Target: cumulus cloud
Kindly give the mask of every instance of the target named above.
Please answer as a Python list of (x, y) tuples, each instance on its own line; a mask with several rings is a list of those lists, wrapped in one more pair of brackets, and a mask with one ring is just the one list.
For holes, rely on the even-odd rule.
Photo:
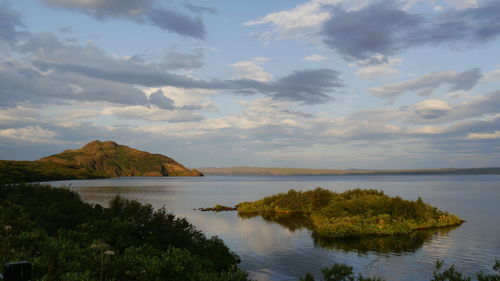
[(428, 45), (456, 45), (461, 46), (482, 43), (495, 39), (500, 35), (500, 4), (496, 1), (491, 1), (478, 5), (459, 10), (454, 10), (433, 15), (414, 14), (401, 9), (395, 1), (386, 1), (367, 6), (359, 10), (348, 10), (338, 5), (331, 8), (332, 14), (329, 20), (324, 23), (321, 32), (325, 44), (349, 60), (359, 60), (366, 59), (375, 54), (390, 56), (404, 51), (410, 48)]
[(267, 40), (274, 37), (283, 38), (289, 38), (305, 36), (309, 36), (316, 33), (321, 25), (326, 21), (331, 18), (331, 12), (324, 7), (327, 5), (333, 5), (344, 4), (346, 9), (353, 10), (359, 9), (367, 4), (372, 0), (312, 0), (302, 4), (298, 5), (291, 9), (272, 13), (269, 14), (257, 19), (248, 21), (243, 24), (246, 26), (253, 26), (265, 24), (271, 24), (274, 28), (270, 31), (263, 33), (259, 38), (263, 40)]
[(442, 121), (450, 121), (461, 120), (469, 118), (480, 117), (491, 114), (497, 114), (500, 107), (500, 91), (496, 91), (483, 95), (475, 96), (471, 98), (467, 101), (454, 105), (453, 106), (453, 110), (449, 112), (447, 116)]
[(429, 99), (418, 103), (414, 105), (413, 109), (415, 113), (419, 116), (424, 119), (437, 119), (442, 117), (452, 110), (452, 107), (446, 102), (442, 100), (434, 99)]
[(20, 61), (9, 62), (10, 67), (4, 67), (0, 69), (0, 82), (3, 86), (0, 90), (0, 105), (7, 106), (22, 102), (39, 102), (37, 103), (52, 102), (58, 99), (68, 100), (89, 101), (103, 101), (127, 104), (145, 104), (149, 102), (144, 94), (139, 90), (130, 85), (83, 76), (57, 72), (44, 73), (31, 65), (26, 65)]
[(137, 17), (151, 9), (153, 5), (156, 1), (154, 0), (40, 0), (41, 2), (54, 7), (68, 9), (89, 14), (101, 20), (112, 17), (121, 18), (132, 18)]
[[(176, 33), (180, 35), (185, 36), (203, 39), (206, 35), (206, 30), (203, 22), (199, 16), (192, 16), (182, 12), (177, 9), (168, 9), (157, 7), (157, 0), (38, 0), (52, 7), (66, 9), (87, 14), (92, 16), (99, 20), (104, 20), (112, 18), (131, 20), (140, 24), (152, 24), (164, 30)], [(198, 6), (187, 6), (187, 9), (192, 11)]]
[(207, 32), (204, 24), (200, 17), (193, 17), (180, 12), (175, 10), (163, 9), (154, 9), (149, 11), (146, 20), (162, 29), (174, 32), (184, 36), (196, 37), (201, 39), (205, 38)]
[(295, 71), (289, 75), (281, 78), (271, 84), (271, 97), (278, 99), (296, 101), (306, 104), (315, 104), (324, 103), (332, 100), (333, 96), (329, 95), (337, 90), (336, 89), (344, 86), (341, 81), (339, 72), (331, 69), (317, 69), (315, 70), (309, 70)]
[(35, 110), (35, 109), (24, 106), (14, 106), (16, 107), (4, 108), (0, 108), (0, 128), (5, 128), (15, 126), (21, 126), (27, 124), (31, 124), (37, 121), (40, 117), (39, 110)]
[(18, 140), (32, 142), (42, 142), (55, 141), (57, 134), (50, 130), (44, 129), (38, 126), (27, 126), (29, 127), (17, 128), (12, 128), (0, 130), (0, 138), (6, 138), (14, 140)]
[(438, 88), (445, 85), (448, 85), (451, 91), (464, 90), (470, 90), (476, 85), (482, 76), (481, 71), (476, 68), (467, 70), (461, 73), (453, 70), (429, 73), (417, 78), (407, 81), (399, 83), (386, 85), (379, 87), (369, 89), (372, 94), (378, 97), (392, 99), (407, 92), (415, 92), (422, 96), (429, 96)]
[(469, 133), (467, 136), (468, 139), (479, 140), (495, 139), (499, 139), (500, 137), (500, 131), (496, 131), (492, 133)]
[(332, 8), (332, 17), (323, 26), (321, 33), (323, 37), (324, 43), (348, 59), (353, 60), (359, 60), (366, 59), (375, 54), (394, 54), (400, 47), (396, 45), (405, 41), (399, 41), (413, 31), (415, 26), (422, 20), (418, 16), (409, 14), (406, 12), (397, 8), (392, 2), (385, 2), (372, 5), (357, 11), (347, 11), (338, 6)]
[(483, 79), (480, 81), (483, 82), (500, 82), (500, 69), (496, 69), (489, 71), (485, 73)]
[(187, 2), (185, 4), (184, 2), (184, 7), (189, 10), (195, 13), (205, 13), (216, 14), (217, 12), (217, 10), (215, 8), (196, 5)]
[(101, 115), (108, 116), (112, 116), (123, 119), (132, 120), (142, 120), (154, 122), (162, 122), (166, 121), (171, 122), (186, 122), (199, 121), (203, 119), (199, 114), (192, 111), (180, 110), (164, 110), (160, 108), (156, 107), (140, 106), (126, 106), (124, 107), (105, 107), (100, 113)]
[(364, 80), (369, 80), (383, 77), (394, 76), (400, 74), (400, 71), (392, 66), (402, 63), (402, 59), (393, 58), (395, 59), (390, 59), (386, 60), (379, 64), (373, 65), (370, 64), (362, 67), (356, 71), (356, 75), (360, 78)]
[(388, 123), (409, 124), (414, 125), (438, 124), (458, 122), (474, 118), (484, 118), (491, 115), (497, 114), (500, 107), (500, 92), (496, 91), (491, 93), (469, 97), (467, 100), (457, 103), (452, 103), (439, 99), (428, 99), (409, 106), (405, 106), (398, 108), (390, 108), (358, 111), (349, 115), (347, 119), (355, 122), (360, 121), (364, 121)]
[(244, 25), (251, 26), (266, 24), (271, 24), (274, 28), (261, 34), (260, 38), (264, 40), (275, 38), (314, 37), (319, 34), (325, 44), (348, 60), (354, 61), (367, 59), (377, 54), (392, 56), (411, 48), (420, 47), (428, 45), (457, 46), (467, 46), (483, 43), (497, 38), (500, 34), (500, 25), (499, 21), (500, 5), (497, 1), (487, 1), (480, 3), (476, 0), (449, 0), (445, 1), (454, 9), (446, 9), (441, 5), (441, 13), (427, 14), (422, 14), (410, 12), (410, 8), (420, 2), (426, 2), (426, 0), (407, 0), (399, 1), (365, 0), (348, 1), (344, 0), (312, 0), (293, 8), (268, 14), (260, 18), (245, 22)]
[(307, 56), (303, 58), (306, 61), (317, 61), (315, 62), (323, 61), (327, 60), (327, 58), (318, 54), (312, 54), (314, 55)]
[(237, 74), (240, 78), (256, 80), (256, 81), (265, 82), (269, 81), (274, 77), (266, 71), (263, 67), (259, 65), (262, 61), (263, 62), (268, 60), (262, 60), (262, 58), (258, 58), (251, 61), (238, 61), (233, 64), (229, 65), (234, 68)]
[(0, 0), (0, 44), (11, 44), (16, 42), (24, 33), (18, 30), (18, 28), (24, 28), (24, 23), (23, 23), (21, 14), (16, 11), (12, 10), (6, 2)]
[[(249, 71), (241, 73), (255, 76), (229, 80), (203, 80), (164, 71), (162, 65), (142, 61), (135, 57), (118, 57), (110, 54), (92, 44), (83, 45), (67, 44), (62, 42), (56, 37), (50, 34), (41, 34), (34, 37), (23, 45), (21, 50), (30, 58), (29, 62), (24, 60), (18, 63), (18, 69), (24, 68), (22, 72), (11, 67), (0, 70), (0, 78), (13, 85), (8, 89), (21, 95), (14, 95), (10, 92), (3, 97), (4, 101), (10, 99), (34, 98), (47, 96), (62, 97), (72, 99), (97, 99), (113, 102), (119, 102), (131, 105), (145, 105), (148, 101), (143, 92), (135, 86), (152, 87), (171, 87), (191, 89), (219, 90), (247, 94), (263, 94), (277, 99), (297, 101), (307, 104), (323, 103), (332, 99), (331, 95), (342, 85), (339, 72), (329, 69), (297, 70), (286, 76), (274, 79), (264, 74), (258, 77)], [(262, 57), (252, 61), (255, 65), (264, 61)], [(242, 64), (240, 70), (248, 65)]]
[(209, 98), (219, 92), (217, 90), (195, 89), (189, 89), (179, 88), (167, 86), (168, 87), (152, 88), (147, 88), (142, 90), (148, 95), (149, 95), (159, 90), (161, 90), (165, 96), (173, 100), (177, 110), (193, 110), (214, 111), (218, 111), (216, 104)]
[(177, 70), (183, 70), (187, 71), (203, 67), (204, 64), (203, 59), (204, 57), (202, 53), (189, 53), (183, 52), (176, 50), (171, 50), (166, 53), (161, 65), (164, 69), (168, 71)]
[(149, 94), (149, 99), (152, 104), (157, 106), (162, 109), (171, 109), (169, 110), (175, 109), (174, 101), (171, 99), (165, 96), (162, 90), (158, 90), (150, 95)]

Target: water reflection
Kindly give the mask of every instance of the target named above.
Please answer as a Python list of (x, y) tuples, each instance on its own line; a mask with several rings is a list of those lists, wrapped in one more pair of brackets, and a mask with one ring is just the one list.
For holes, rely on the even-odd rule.
[(252, 219), (260, 215), (265, 222), (278, 224), (292, 232), (305, 228), (311, 231), (311, 237), (314, 242), (314, 246), (329, 249), (346, 252), (354, 252), (360, 255), (371, 253), (382, 254), (401, 254), (414, 253), (421, 248), (424, 244), (430, 242), (435, 236), (444, 236), (459, 226), (457, 226), (435, 229), (420, 230), (406, 235), (380, 236), (373, 236), (353, 238), (327, 238), (316, 235), (312, 231), (312, 224), (306, 216), (298, 214), (276, 214), (270, 213), (260, 214), (238, 213), (238, 216), (243, 219)]
[(292, 232), (305, 228), (311, 230), (312, 230), (312, 225), (310, 221), (306, 216), (299, 214), (288, 214), (266, 213), (262, 214), (254, 213), (238, 213), (238, 216), (243, 219), (250, 219), (255, 217), (260, 216), (268, 223), (276, 223), (284, 227)]
[(315, 246), (347, 252), (355, 252), (359, 254), (367, 254), (371, 252), (379, 254), (401, 254), (414, 253), (421, 248), (425, 244), (430, 242), (435, 237), (445, 235), (452, 230), (458, 227), (457, 226), (438, 229), (420, 230), (407, 235), (379, 236), (375, 236), (355, 238), (345, 239), (330, 239), (321, 237), (313, 236)]

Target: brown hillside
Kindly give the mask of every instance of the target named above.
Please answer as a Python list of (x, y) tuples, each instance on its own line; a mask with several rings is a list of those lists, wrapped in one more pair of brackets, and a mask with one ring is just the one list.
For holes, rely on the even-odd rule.
[(107, 141), (103, 142), (96, 140), (79, 149), (73, 150), (67, 150), (61, 153), (42, 158), (38, 162), (59, 164), (68, 167), (80, 170), (83, 173), (89, 173), (106, 177), (137, 176), (203, 176), (202, 173), (196, 170), (190, 170), (174, 160), (161, 154), (153, 154), (135, 149), (124, 145), (120, 145), (112, 141)]

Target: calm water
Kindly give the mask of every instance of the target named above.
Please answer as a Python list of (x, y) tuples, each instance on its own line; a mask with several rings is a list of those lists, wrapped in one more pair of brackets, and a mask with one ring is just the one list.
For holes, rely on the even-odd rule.
[[(462, 271), (470, 274), (480, 270), (490, 272), (495, 259), (500, 259), (500, 176), (452, 176), (278, 176), (175, 178), (124, 178), (101, 180), (69, 181), (52, 182), (56, 185), (71, 184), (71, 188), (79, 192), (84, 199), (91, 202), (104, 204), (117, 194), (159, 207), (165, 206), (169, 211), (186, 218), (209, 236), (218, 235), (242, 260), (241, 266), (249, 271), (255, 280), (296, 280), (308, 271), (319, 277), (321, 268), (329, 266), (336, 262), (349, 264), (358, 272), (369, 275), (377, 275), (389, 280), (430, 280), (436, 259), (444, 260), (446, 265), (454, 264)], [(373, 188), (382, 190), (387, 194), (413, 200), (419, 197), (443, 210), (456, 214), (468, 221), (458, 228), (416, 233), (411, 236), (354, 240), (341, 240), (325, 241), (313, 239), (311, 232), (295, 221), (271, 222), (260, 217), (241, 218), (234, 212), (211, 213), (192, 210), (201, 207), (209, 207), (216, 204), (233, 205), (239, 202), (256, 200), (269, 195), (291, 189), (308, 190), (319, 186), (337, 191), (355, 188)]]

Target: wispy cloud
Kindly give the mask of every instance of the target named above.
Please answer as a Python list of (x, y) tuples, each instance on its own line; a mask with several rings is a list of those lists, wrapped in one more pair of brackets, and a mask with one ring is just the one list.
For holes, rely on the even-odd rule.
[[(56, 8), (61, 8), (83, 13), (90, 15), (99, 20), (116, 19), (121, 19), (130, 20), (139, 24), (152, 24), (164, 30), (185, 36), (203, 39), (206, 35), (206, 29), (204, 24), (199, 16), (192, 16), (183, 12), (178, 9), (168, 8), (170, 9), (160, 8), (157, 0), (127, 0), (123, 1), (109, 0), (38, 0), (50, 6)], [(198, 13), (204, 9), (201, 7), (186, 3), (185, 7), (192, 12)], [(204, 8), (208, 11), (211, 8)]]
[(412, 48), (431, 45), (451, 45), (460, 46), (484, 43), (496, 38), (500, 35), (500, 25), (499, 20), (500, 4), (494, 0), (480, 5), (471, 7), (461, 10), (454, 10), (434, 15), (425, 15), (412, 13), (400, 9), (394, 1), (387, 1), (370, 5), (358, 10), (349, 11), (339, 6), (332, 6), (332, 17), (323, 25), (321, 33), (325, 44), (349, 60), (355, 60), (366, 59), (376, 54), (391, 56)]
[(328, 60), (326, 59), (329, 59), (325, 57), (318, 54), (312, 54), (314, 55), (307, 56), (303, 58), (306, 61), (312, 61), (316, 62)]
[(462, 90), (471, 90), (478, 82), (481, 79), (482, 75), (480, 70), (476, 68), (460, 72), (452, 70), (430, 73), (414, 79), (399, 83), (385, 85), (378, 87), (369, 89), (372, 94), (378, 97), (392, 99), (407, 92), (415, 92), (419, 95), (424, 96), (429, 96), (438, 88), (445, 85), (449, 86), (449, 89), (453, 91)]

